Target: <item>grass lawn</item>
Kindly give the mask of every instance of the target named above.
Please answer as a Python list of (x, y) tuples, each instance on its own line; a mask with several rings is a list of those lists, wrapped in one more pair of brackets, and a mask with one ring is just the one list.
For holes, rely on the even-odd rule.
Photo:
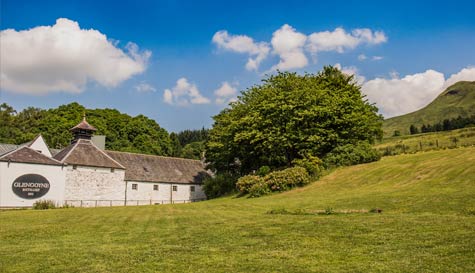
[[(0, 211), (0, 272), (403, 272), (475, 272), (475, 148), (471, 147), (386, 157), (379, 162), (339, 169), (307, 187), (280, 194), (254, 199), (230, 197), (190, 204), (103, 208), (79, 208), (38, 211), (29, 210), (13, 211)], [(383, 209), (383, 213), (368, 213), (311, 215), (267, 214), (273, 209), (316, 211), (331, 208), (335, 211), (350, 209), (356, 210)]]

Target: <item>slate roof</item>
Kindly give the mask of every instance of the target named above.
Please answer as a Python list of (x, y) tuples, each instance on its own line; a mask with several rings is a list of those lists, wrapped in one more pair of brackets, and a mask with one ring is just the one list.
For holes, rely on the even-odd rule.
[(67, 164), (76, 165), (96, 167), (100, 167), (121, 169), (125, 169), (124, 166), (119, 163), (103, 151), (94, 145), (91, 140), (79, 139), (55, 155), (53, 158)]
[(21, 163), (43, 164), (48, 165), (64, 165), (57, 160), (56, 160), (34, 150), (27, 146), (23, 146), (7, 153), (0, 157), (0, 161), (7, 161)]
[(8, 144), (0, 144), (0, 156), (7, 153), (12, 151), (20, 147), (20, 145)]
[(92, 131), (96, 131), (98, 130), (87, 122), (85, 117), (83, 117), (83, 120), (78, 124), (72, 128), (71, 127), (70, 131), (74, 131), (78, 129), (80, 129)]
[(110, 156), (122, 164), (126, 168), (125, 175), (125, 180), (132, 181), (155, 182), (164, 182), (186, 184), (202, 184), (204, 179), (209, 175), (206, 171), (202, 162), (197, 160), (149, 155), (111, 151), (104, 151)]

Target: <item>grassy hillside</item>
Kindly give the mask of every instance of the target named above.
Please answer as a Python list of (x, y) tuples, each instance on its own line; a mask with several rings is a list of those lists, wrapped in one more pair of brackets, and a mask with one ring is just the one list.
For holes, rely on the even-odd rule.
[[(192, 204), (87, 209), (83, 208), (43, 211), (0, 211), (0, 271), (7, 272), (323, 272), (475, 272), (475, 148), (470, 147), (389, 157), (374, 163), (339, 169), (307, 187), (280, 194), (254, 199), (230, 197)], [(333, 211), (383, 209), (382, 213), (359, 213), (323, 215), (312, 213), (332, 207)], [(266, 212), (282, 208), (295, 214), (270, 214)]]
[(450, 148), (460, 147), (475, 146), (475, 127), (469, 127), (471, 128), (466, 128), (448, 131), (435, 132), (411, 135), (406, 135), (395, 137), (385, 138), (379, 143), (373, 147), (385, 155), (394, 155), (406, 153), (413, 153), (423, 151), (438, 150)]
[(409, 134), (409, 128), (412, 124), (420, 128), (424, 124), (434, 124), (444, 120), (458, 117), (460, 115), (464, 117), (475, 114), (475, 82), (461, 81), (449, 87), (427, 106), (417, 111), (401, 116), (390, 118), (384, 121), (383, 126), (384, 136), (391, 136), (395, 130), (399, 130), (403, 134)]

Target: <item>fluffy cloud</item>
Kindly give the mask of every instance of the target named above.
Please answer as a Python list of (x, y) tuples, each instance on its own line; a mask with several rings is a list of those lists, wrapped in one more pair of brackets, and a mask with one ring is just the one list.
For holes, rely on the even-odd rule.
[(271, 42), (275, 54), (279, 55), (280, 59), (279, 63), (271, 68), (271, 70), (279, 69), (282, 70), (286, 70), (305, 67), (308, 63), (307, 57), (304, 55), (303, 48), (307, 39), (306, 35), (298, 32), (293, 28), (289, 25), (285, 24), (278, 30), (274, 32)]
[[(337, 28), (333, 31), (327, 31), (317, 32), (307, 35), (299, 32), (290, 25), (286, 24), (274, 32), (270, 44), (266, 42), (255, 42), (251, 37), (243, 35), (230, 35), (227, 31), (223, 30), (215, 33), (212, 40), (218, 47), (231, 51), (241, 53), (246, 53), (250, 56), (246, 65), (246, 69), (258, 71), (257, 70), (261, 62), (268, 56), (270, 51), (279, 57), (279, 63), (273, 66), (270, 71), (278, 69), (282, 70), (286, 70), (302, 68), (308, 65), (308, 61), (306, 53), (310, 53), (316, 61), (317, 52), (332, 51), (342, 53), (347, 50), (353, 49), (359, 45), (364, 44), (373, 45), (383, 43), (387, 41), (387, 36), (381, 31), (374, 31), (368, 28), (360, 29), (355, 29), (350, 32), (346, 32), (343, 28)], [(361, 60), (368, 58), (362, 54), (358, 58)]]
[(227, 31), (223, 30), (215, 33), (211, 41), (216, 44), (220, 48), (231, 51), (239, 53), (246, 53), (250, 56), (246, 65), (246, 70), (252, 70), (257, 71), (258, 68), (262, 60), (266, 58), (270, 50), (269, 44), (262, 42), (257, 43), (252, 40), (254, 39), (244, 35), (230, 35)]
[(141, 82), (141, 83), (135, 86), (134, 88), (137, 92), (141, 93), (145, 93), (156, 92), (156, 88), (155, 88), (151, 85), (147, 83), (143, 82)]
[(459, 72), (450, 76), (446, 81), (443, 73), (432, 70), (428, 70), (422, 73), (410, 75), (400, 78), (397, 73), (392, 73), (392, 79), (378, 78), (365, 82), (362, 87), (363, 94), (366, 94), (369, 101), (375, 103), (379, 107), (380, 111), (386, 118), (404, 114), (415, 111), (425, 106), (441, 93), (444, 89), (458, 81), (464, 80), (471, 81), (475, 81), (475, 68), (464, 68)]
[(366, 28), (364, 29), (354, 29), (351, 33), (347, 33), (343, 28), (337, 28), (333, 31), (325, 31), (313, 33), (309, 35), (307, 49), (313, 54), (323, 51), (334, 51), (342, 53), (346, 50), (352, 49), (361, 44), (378, 44), (386, 42), (387, 38), (384, 32), (378, 31), (373, 32), (372, 30)]
[(359, 54), (361, 55), (358, 55), (358, 60), (363, 61), (367, 59), (367, 56), (363, 54)]
[(116, 47), (105, 35), (94, 29), (81, 29), (78, 23), (64, 18), (59, 18), (54, 26), (40, 26), (28, 30), (20, 31), (9, 29), (0, 32), (0, 65), (2, 89), (14, 92), (32, 94), (43, 94), (62, 91), (73, 93), (80, 93), (89, 81), (94, 81), (105, 87), (114, 87), (136, 74), (142, 73), (146, 68), (151, 52), (147, 51), (140, 52), (136, 44), (128, 43), (124, 51)]
[(372, 60), (377, 61), (381, 60), (384, 58), (381, 56), (374, 56), (373, 55)]
[(342, 71), (344, 73), (351, 76), (352, 75), (353, 75), (357, 82), (357, 83), (362, 84), (365, 82), (365, 77), (361, 75), (358, 73), (359, 71), (357, 67), (353, 66), (348, 66), (342, 67), (340, 63), (337, 63), (333, 66), (335, 67)]
[(214, 91), (214, 93), (216, 97), (216, 104), (227, 104), (231, 102), (236, 101), (236, 96), (238, 92), (236, 87), (232, 86), (232, 85), (225, 81), (226, 82), (223, 82), (219, 88)]
[(190, 84), (186, 78), (181, 78), (177, 80), (177, 81), (175, 86), (171, 89), (165, 89), (163, 97), (165, 103), (173, 105), (185, 106), (191, 104), (206, 104), (210, 103), (210, 100), (202, 95), (195, 84), (191, 83)]

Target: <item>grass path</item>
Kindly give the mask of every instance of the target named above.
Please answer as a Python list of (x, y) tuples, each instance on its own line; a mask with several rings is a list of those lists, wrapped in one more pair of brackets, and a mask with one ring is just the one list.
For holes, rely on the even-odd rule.
[[(276, 195), (253, 199), (231, 197), (190, 204), (86, 209), (82, 208), (42, 211), (0, 211), (0, 272), (475, 272), (475, 147), (382, 158), (380, 162), (339, 169), (307, 187)], [(290, 209), (321, 210), (330, 207), (334, 209), (360, 209), (383, 208), (382, 214), (286, 215), (266, 214), (268, 210), (281, 208)]]

